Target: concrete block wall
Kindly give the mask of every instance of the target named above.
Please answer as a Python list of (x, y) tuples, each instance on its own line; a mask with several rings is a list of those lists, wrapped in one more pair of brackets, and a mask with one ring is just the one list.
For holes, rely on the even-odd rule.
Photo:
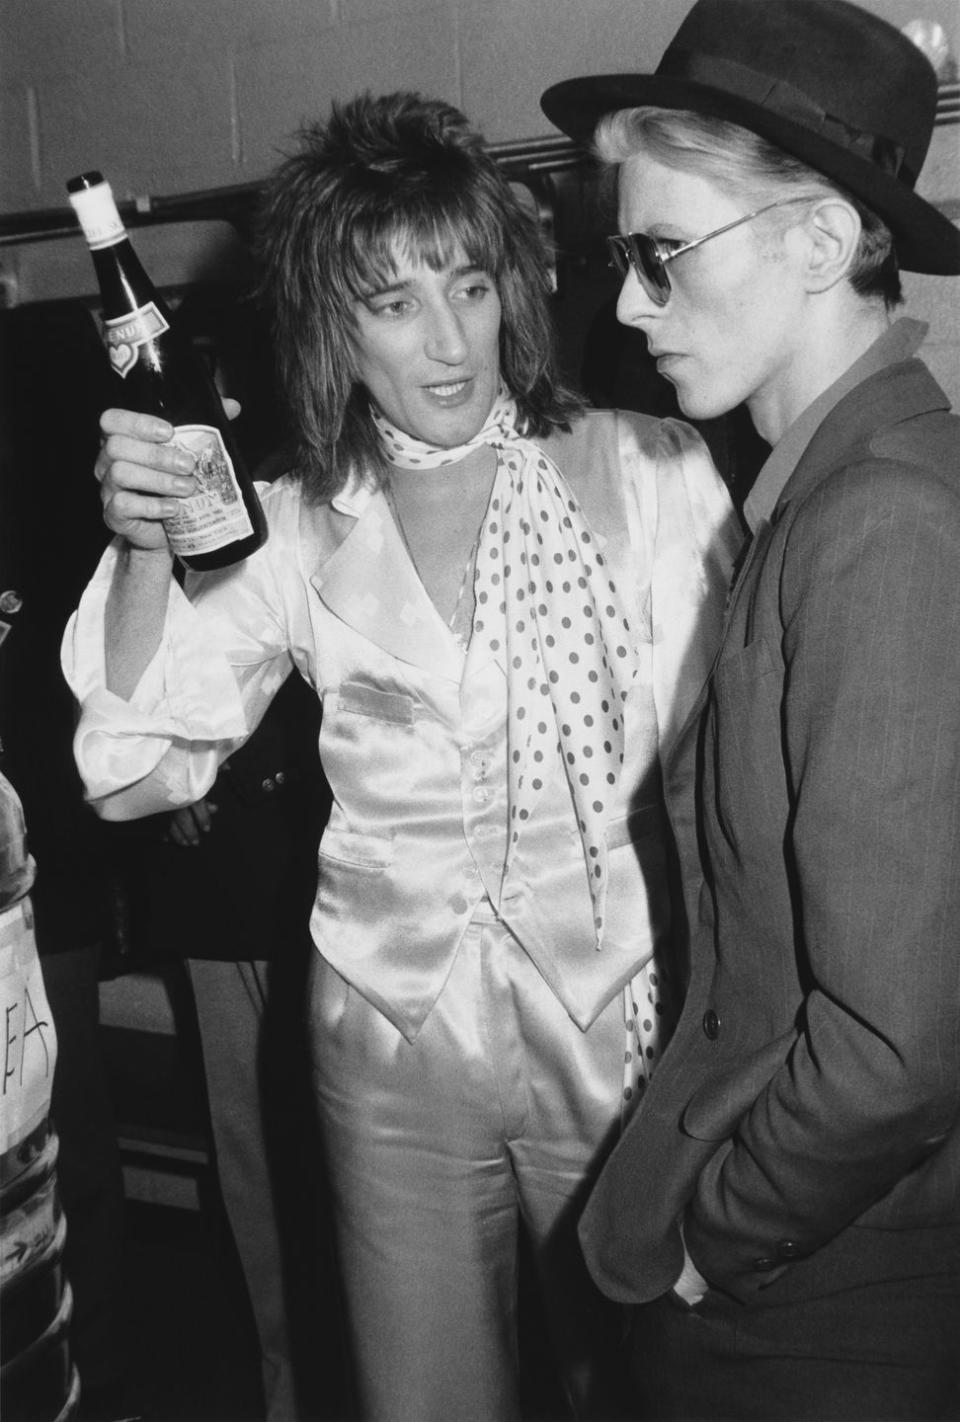
[[(410, 87), (451, 100), (464, 108), (492, 142), (528, 139), (552, 132), (539, 109), (539, 93), (550, 83), (573, 74), (653, 67), (692, 0), (0, 0), (0, 214), (64, 206), (64, 180), (84, 168), (101, 167), (121, 198), (164, 196), (258, 180), (275, 164), (292, 132), (336, 98), (360, 91)], [(918, 282), (909, 287), (921, 314), (932, 319), (945, 373), (960, 371), (960, 283)], [(939, 130), (921, 185), (924, 195), (960, 206), (960, 124)], [(920, 17), (944, 26), (953, 54), (960, 57), (960, 0), (860, 0), (897, 26)], [(30, 288), (29, 273), (19, 273), (21, 295)], [(960, 372), (951, 378), (960, 396)]]
[[(538, 94), (549, 82), (587, 67), (618, 68), (625, 50), (653, 60), (687, 7), (687, 0), (454, 0), (0, 0), (0, 211), (18, 211), (62, 205), (64, 179), (82, 168), (102, 167), (121, 197), (174, 193), (255, 180), (271, 168), (289, 135), (305, 120), (326, 109), (330, 100), (366, 89), (418, 88), (462, 105), (494, 141), (529, 137), (550, 131), (538, 108)], [(642, 39), (637, 36), (637, 9), (643, 12)]]
[[(325, 110), (330, 100), (364, 89), (417, 88), (460, 104), (493, 142), (533, 137), (552, 131), (539, 111), (538, 94), (551, 82), (573, 74), (653, 66), (689, 5), (690, 0), (0, 0), (0, 213), (60, 206), (65, 178), (87, 167), (102, 167), (120, 197), (175, 193), (256, 180), (273, 165), (287, 138), (305, 119)], [(959, 0), (868, 0), (870, 7), (899, 25), (919, 15), (945, 25), (955, 54), (960, 53)]]

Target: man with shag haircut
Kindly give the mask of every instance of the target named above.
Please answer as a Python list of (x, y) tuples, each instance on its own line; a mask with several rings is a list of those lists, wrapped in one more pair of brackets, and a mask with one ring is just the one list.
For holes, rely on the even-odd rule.
[(529, 1236), (563, 1381), (577, 1415), (611, 1417), (611, 1373), (596, 1366), (616, 1331), (581, 1262), (574, 1231), (579, 1202), (657, 1058), (665, 999), (658, 963), (669, 927), (658, 761), (709, 665), (730, 551), (728, 497), (699, 437), (685, 424), (611, 412), (587, 414), (557, 380), (551, 348), (547, 264), (539, 231), (464, 117), (449, 105), (401, 94), (353, 100), (305, 131), (268, 186), (259, 237), (263, 286), (297, 447), (292, 470), (262, 493), (269, 538), (242, 566), (176, 584), (162, 521), (194, 484), (164, 422), (108, 410), (98, 468), (107, 525), (117, 534), (65, 639), (66, 670), (83, 705), (77, 756), (95, 807), (110, 818), (137, 816), (197, 798), (291, 672), (305, 677), (324, 704), (319, 752), (333, 795), (311, 925), (317, 949), (309, 1009), (316, 1078), (363, 1415), (420, 1422), (518, 1418), (517, 1251), (521, 1220)]

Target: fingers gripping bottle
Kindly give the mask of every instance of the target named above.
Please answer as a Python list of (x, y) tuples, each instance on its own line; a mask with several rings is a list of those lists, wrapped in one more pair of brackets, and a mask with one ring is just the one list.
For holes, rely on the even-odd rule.
[(200, 491), (184, 499), (176, 516), (163, 522), (171, 549), (186, 566), (198, 570), (221, 569), (246, 557), (262, 544), (267, 534), (262, 510), (205, 360), (182, 331), (138, 259), (122, 223), (110, 187), (99, 172), (90, 171), (68, 181), (67, 190), (92, 255), (103, 306), (103, 334), (112, 368), (119, 381), (118, 406), (158, 416), (176, 426), (175, 441), (194, 454)]

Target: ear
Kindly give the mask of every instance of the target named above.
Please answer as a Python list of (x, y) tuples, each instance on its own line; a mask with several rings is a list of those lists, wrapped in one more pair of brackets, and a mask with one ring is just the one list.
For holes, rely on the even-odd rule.
[(839, 196), (821, 199), (809, 212), (802, 228), (807, 241), (805, 260), (805, 276), (807, 288), (811, 293), (829, 290), (846, 276), (856, 255), (862, 228), (859, 216), (851, 204)]

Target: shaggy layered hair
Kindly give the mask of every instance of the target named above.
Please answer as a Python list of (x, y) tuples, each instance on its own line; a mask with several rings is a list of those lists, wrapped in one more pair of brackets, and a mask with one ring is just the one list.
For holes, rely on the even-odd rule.
[(468, 261), (493, 279), (501, 302), (500, 376), (518, 403), (522, 428), (535, 437), (566, 427), (582, 407), (579, 398), (561, 385), (555, 369), (553, 329), (548, 304), (550, 287), (545, 246), (535, 220), (525, 211), (480, 137), (455, 107), (402, 91), (381, 97), (365, 95), (333, 108), (329, 119), (301, 129), (297, 149), (281, 163), (266, 188), (257, 224), (256, 247), (261, 266), (259, 292), (271, 322), (280, 380), (297, 444), (297, 469), (314, 498), (329, 497), (341, 488), (352, 470), (380, 482), (385, 468), (366, 392), (355, 376), (356, 308), (369, 291), (394, 279), (396, 255), (411, 257), (440, 272), (448, 265), (459, 245)]
[[(903, 300), (893, 237), (887, 225), (857, 198), (799, 160), (745, 128), (721, 118), (689, 111), (644, 107), (613, 112), (600, 121), (594, 138), (597, 154), (605, 164), (618, 165), (641, 152), (664, 164), (696, 174), (742, 196), (751, 208), (795, 192), (815, 199), (839, 195), (855, 209), (861, 221), (861, 237), (848, 277), (853, 290), (865, 298), (881, 299), (889, 311)], [(764, 215), (770, 229), (786, 223), (787, 219), (772, 213)]]

